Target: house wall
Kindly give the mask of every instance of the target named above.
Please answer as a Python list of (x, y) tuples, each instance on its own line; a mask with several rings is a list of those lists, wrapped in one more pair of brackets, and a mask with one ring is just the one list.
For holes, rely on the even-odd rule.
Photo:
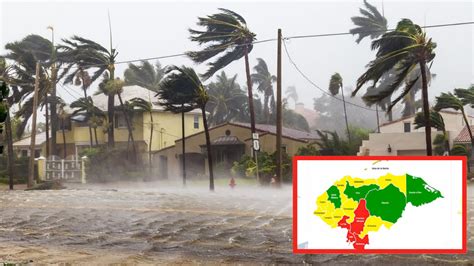
[[(385, 134), (373, 133), (369, 134), (369, 140), (363, 143), (363, 150), (360, 155), (384, 155), (388, 156), (407, 155), (426, 155), (425, 132), (412, 132), (410, 133), (383, 133)], [(432, 135), (432, 140), (434, 140), (435, 136), (440, 133), (433, 131), (431, 135)], [(392, 150), (390, 153), (388, 150), (388, 146), (389, 144)]]
[[(180, 138), (182, 134), (181, 119), (181, 114), (176, 114), (169, 112), (152, 112), (154, 127), (152, 143), (152, 150), (155, 151), (174, 145), (176, 140)], [(202, 115), (198, 113), (190, 112), (185, 114), (185, 135), (188, 136), (203, 131), (203, 124)], [(143, 126), (142, 139), (149, 145), (150, 138), (151, 120), (150, 115), (147, 111), (143, 116), (142, 122)], [(197, 115), (199, 120), (199, 124), (198, 129), (194, 128), (194, 116)]]
[[(181, 154), (182, 147), (182, 143), (181, 139), (177, 139), (174, 146), (158, 151), (153, 154), (153, 159), (155, 164), (158, 165), (159, 157), (163, 156), (167, 158), (168, 166), (168, 178), (181, 178), (181, 167), (179, 159), (179, 155)], [(251, 132), (250, 128), (243, 127), (229, 124), (212, 129), (209, 133), (211, 141), (219, 137), (224, 136), (226, 131), (230, 129), (230, 135), (235, 136), (241, 141), (245, 143), (245, 154), (251, 155)], [(201, 133), (191, 136), (186, 139), (186, 153), (201, 153), (201, 149), (200, 145), (205, 145), (205, 135), (203, 131)], [(271, 134), (262, 134), (260, 137), (260, 151), (271, 153), (275, 151), (276, 136)], [(288, 154), (293, 155), (297, 152), (298, 148), (307, 144), (306, 142), (291, 139), (283, 137), (282, 140), (282, 145), (286, 146)], [(205, 172), (208, 173), (207, 158), (205, 160)], [(155, 171), (157, 177), (160, 178), (160, 168)]]

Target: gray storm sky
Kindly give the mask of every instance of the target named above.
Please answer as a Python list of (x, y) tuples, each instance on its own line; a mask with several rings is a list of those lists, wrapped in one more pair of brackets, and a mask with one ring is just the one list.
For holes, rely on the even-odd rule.
[[(188, 38), (188, 27), (194, 27), (198, 17), (216, 12), (219, 7), (227, 8), (236, 11), (245, 18), (250, 29), (257, 34), (258, 41), (276, 37), (277, 29), (281, 28), (284, 36), (341, 32), (346, 32), (353, 27), (350, 17), (359, 14), (358, 8), (363, 5), (363, 1), (262, 1), (258, 2), (242, 1), (196, 1), (192, 2), (186, 1), (119, 1), (85, 2), (41, 1), (1, 1), (1, 12), (0, 53), (5, 53), (4, 45), (8, 42), (19, 40), (31, 33), (37, 34), (50, 39), (50, 33), (47, 29), (48, 24), (54, 26), (56, 40), (76, 35), (91, 39), (109, 48), (109, 35), (107, 15), (109, 9), (111, 17), (113, 30), (113, 45), (119, 52), (117, 61), (146, 58), (180, 53), (198, 48)], [(374, 54), (370, 49), (370, 40), (365, 40), (357, 46), (354, 36), (346, 36), (291, 40), (287, 42), (288, 49), (296, 63), (305, 74), (323, 89), (327, 88), (330, 75), (337, 71), (341, 74), (347, 87), (354, 87), (356, 80), (363, 72), (367, 63), (374, 58)], [(430, 87), (430, 97), (434, 97), (442, 91), (451, 90), (456, 87), (466, 87), (474, 83), (473, 64), (473, 25), (428, 29), (427, 33), (438, 45), (432, 71), (438, 75)], [(428, 25), (469, 21), (473, 21), (473, 3), (469, 1), (384, 1), (383, 6), (390, 29), (402, 18), (408, 18), (420, 25)], [(283, 51), (283, 89), (291, 85), (296, 86), (301, 101), (311, 107), (313, 98), (322, 94), (305, 80), (293, 67)], [(256, 57), (264, 58), (272, 72), (276, 74), (276, 42), (256, 44), (250, 56), (252, 66), (256, 64)], [(238, 74), (240, 84), (246, 84), (243, 58), (225, 68), (227, 75)], [(175, 64), (195, 65), (185, 57), (162, 59), (162, 65)], [(59, 94), (69, 102), (74, 99), (62, 87), (58, 87)], [(77, 87), (69, 86), (72, 95), (79, 98), (81, 93)], [(374, 0), (369, 2), (381, 9), (382, 1)], [(116, 66), (120, 77), (126, 64)], [(206, 67), (200, 64), (196, 69), (202, 72)]]

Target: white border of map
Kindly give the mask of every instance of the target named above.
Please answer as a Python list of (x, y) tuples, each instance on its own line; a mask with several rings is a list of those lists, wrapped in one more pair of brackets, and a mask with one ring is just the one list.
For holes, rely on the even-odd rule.
[[(353, 250), (352, 245), (346, 242), (347, 229), (337, 228), (331, 228), (317, 216), (313, 214), (316, 208), (316, 198), (327, 190), (336, 181), (348, 175), (363, 178), (377, 178), (388, 173), (396, 175), (408, 174), (423, 178), (427, 184), (440, 191), (443, 197), (428, 204), (417, 207), (408, 204), (399, 220), (388, 230), (383, 225), (378, 232), (369, 232), (369, 245), (364, 246), (366, 250), (375, 249), (462, 249), (462, 177), (462, 161), (457, 160), (399, 160), (381, 161), (374, 165), (372, 160), (298, 160), (298, 175), (297, 179), (298, 199), (297, 243), (299, 248), (310, 249), (344, 249)], [(372, 167), (383, 168), (388, 166), (390, 170), (372, 170)]]

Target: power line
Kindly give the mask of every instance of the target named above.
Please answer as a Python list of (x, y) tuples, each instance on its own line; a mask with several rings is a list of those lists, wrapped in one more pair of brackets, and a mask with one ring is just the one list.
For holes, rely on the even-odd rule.
[(294, 61), (290, 55), (286, 45), (286, 42), (287, 38), (283, 38), (283, 43), (285, 50), (285, 52), (290, 62), (301, 76), (305, 79), (316, 88), (325, 94), (329, 96), (342, 102), (344, 102), (350, 105), (367, 110), (376, 112), (378, 111), (364, 106), (363, 106), (347, 101), (348, 100), (345, 101), (329, 93), (325, 90), (320, 87), (315, 83), (303, 72), (301, 70)]
[[(382, 33), (391, 31), (395, 31), (397, 29), (388, 29), (386, 30), (362, 31), (354, 34), (349, 32), (329, 33), (320, 34), (300, 35), (285, 37), (284, 39), (288, 40), (293, 39), (315, 38), (320, 37), (342, 36), (345, 35), (353, 35), (361, 33)], [(421, 28), (433, 28), (448, 27), (453, 26), (470, 25), (474, 24), (474, 20), (469, 22), (459, 22), (457, 23), (439, 24), (425, 26), (421, 26)]]

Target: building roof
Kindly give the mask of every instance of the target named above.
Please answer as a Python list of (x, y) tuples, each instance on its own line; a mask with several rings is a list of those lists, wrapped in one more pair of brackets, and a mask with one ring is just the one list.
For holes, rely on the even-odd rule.
[[(453, 141), (455, 143), (471, 143), (471, 140), (467, 126), (465, 126), (458, 135)], [(471, 131), (474, 132), (474, 125), (471, 125)]]
[[(415, 114), (408, 116), (404, 117), (391, 121), (385, 123), (380, 125), (380, 127), (381, 127), (392, 124), (405, 120), (409, 119), (415, 116), (417, 114)], [(440, 113), (451, 114), (458, 115), (462, 115), (462, 113), (461, 112), (446, 110), (442, 110), (438, 112)], [(474, 118), (474, 116), (468, 115), (468, 117)]]
[(211, 145), (215, 146), (222, 145), (239, 145), (244, 144), (244, 143), (234, 136), (221, 136), (211, 141)]
[[(29, 137), (25, 137), (13, 143), (13, 146), (15, 147), (24, 146), (28, 146), (29, 148), (31, 141), (31, 136), (27, 136)], [(36, 135), (35, 142), (35, 146), (37, 147), (42, 145), (42, 144), (46, 142), (46, 132), (42, 132), (37, 134)]]
[[(158, 98), (156, 97), (156, 93), (140, 86), (133, 85), (131, 86), (124, 86), (121, 95), (123, 102), (128, 101), (134, 98), (140, 98), (152, 102), (152, 107), (154, 111), (164, 111), (163, 107), (158, 104)], [(108, 97), (102, 93), (97, 95), (92, 96), (93, 101), (95, 106), (96, 106), (103, 111), (107, 111)], [(117, 95), (116, 94), (114, 103), (116, 107), (120, 107), (120, 103)], [(200, 110), (194, 110), (190, 113), (199, 113), (200, 115)]]
[[(294, 129), (283, 127), (282, 128), (282, 136), (288, 138), (299, 140), (312, 140), (319, 139), (318, 135), (314, 133), (302, 131)], [(274, 125), (262, 124), (256, 124), (255, 126), (257, 131), (261, 133), (268, 133), (274, 135), (276, 135), (276, 126)], [(229, 122), (229, 124), (243, 127), (250, 128), (250, 124), (248, 123), (233, 122)]]

